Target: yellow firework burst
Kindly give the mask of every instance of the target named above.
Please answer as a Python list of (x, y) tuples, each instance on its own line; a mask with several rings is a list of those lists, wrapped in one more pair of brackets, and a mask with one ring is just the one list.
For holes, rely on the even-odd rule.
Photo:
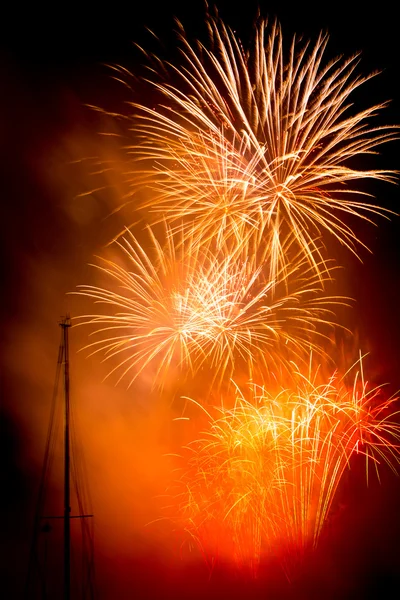
[(301, 258), (279, 273), (276, 280), (269, 279), (268, 250), (250, 251), (246, 242), (230, 253), (222, 247), (218, 256), (210, 245), (193, 245), (193, 239), (167, 231), (165, 247), (160, 243), (149, 228), (150, 248), (148, 252), (130, 232), (116, 244), (121, 252), (122, 263), (103, 259), (97, 267), (107, 278), (107, 287), (80, 286), (79, 294), (88, 296), (109, 309), (106, 313), (80, 317), (81, 323), (95, 325), (94, 335), (99, 338), (88, 346), (94, 353), (103, 352), (107, 360), (117, 356), (117, 365), (112, 369), (120, 371), (120, 379), (126, 376), (133, 382), (140, 372), (148, 367), (154, 369), (154, 383), (162, 386), (168, 377), (195, 373), (200, 369), (210, 369), (213, 374), (209, 382), (221, 381), (240, 367), (251, 373), (257, 361), (269, 369), (285, 367), (290, 358), (298, 358), (311, 348), (321, 348), (331, 322), (333, 304), (346, 301), (338, 297), (320, 297), (321, 284), (312, 274), (307, 263)]

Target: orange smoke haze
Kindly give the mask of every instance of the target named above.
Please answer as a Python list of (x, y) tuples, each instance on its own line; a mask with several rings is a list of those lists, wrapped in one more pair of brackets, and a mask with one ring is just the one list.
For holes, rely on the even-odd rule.
[[(120, 91), (105, 74), (101, 84), (84, 73), (75, 80), (75, 88), (48, 82), (30, 84), (13, 64), (6, 65), (1, 113), (10, 115), (3, 129), (2, 160), (7, 179), (3, 193), (4, 212), (2, 237), (6, 271), (3, 336), (4, 391), (1, 410), (10, 438), (7, 459), (12, 476), (4, 494), (7, 513), (4, 589), (12, 585), (17, 599), (21, 597), (27, 566), (34, 508), (48, 424), (60, 335), (59, 320), (68, 313), (73, 317), (87, 312), (88, 300), (69, 295), (79, 284), (96, 283), (93, 269), (88, 266), (96, 253), (113, 257), (113, 247), (106, 247), (116, 234), (133, 221), (132, 198), (125, 183), (126, 161), (118, 139), (98, 134), (115, 126), (103, 116), (84, 108), (83, 103), (118, 104)], [(167, 521), (158, 521), (165, 504), (164, 492), (173, 477), (174, 464), (163, 455), (177, 451), (188, 436), (185, 422), (173, 422), (182, 408), (180, 393), (194, 396), (202, 385), (201, 377), (183, 390), (176, 379), (167, 381), (162, 395), (152, 388), (153, 372), (147, 368), (128, 391), (124, 382), (115, 386), (117, 376), (104, 380), (109, 368), (100, 355), (90, 358), (79, 350), (88, 343), (88, 329), (74, 326), (70, 329), (71, 401), (76, 418), (77, 433), (85, 458), (92, 503), (87, 509), (94, 512), (96, 576), (100, 599), (160, 598), (265, 597), (266, 581), (272, 597), (311, 598), (314, 588), (328, 590), (324, 597), (351, 597), (365, 573), (378, 561), (389, 574), (400, 568), (394, 551), (400, 532), (400, 520), (391, 521), (400, 501), (399, 485), (383, 472), (381, 488), (374, 479), (366, 494), (364, 464), (356, 460), (351, 472), (352, 483), (346, 480), (334, 514), (323, 535), (319, 552), (310, 557), (304, 570), (293, 575), (298, 586), (291, 586), (272, 560), (257, 582), (241, 580), (228, 563), (211, 578), (197, 548), (181, 550), (182, 535)], [(359, 307), (339, 321), (361, 329), (362, 348), (370, 347), (374, 354), (368, 362), (374, 383), (389, 381), (396, 389), (398, 313), (394, 311), (397, 288), (392, 282), (382, 291), (391, 274), (392, 263), (381, 266), (378, 258), (367, 258), (361, 277), (352, 258), (346, 258), (351, 272), (335, 292), (355, 296)], [(62, 513), (62, 450), (59, 445), (50, 480), (49, 509)], [(61, 574), (61, 537), (56, 524), (50, 534), (55, 544), (54, 567)], [(73, 544), (79, 544), (78, 526), (72, 525)], [(367, 299), (368, 281), (378, 281)], [(392, 330), (383, 334), (391, 316)], [(74, 499), (71, 512), (79, 512)], [(370, 321), (363, 328), (366, 315)]]
[[(7, 300), (10, 304), (10, 318), (5, 329), (3, 362), (7, 376), (2, 411), (18, 432), (17, 463), (22, 476), (31, 482), (28, 494), (18, 501), (26, 515), (24, 539), (15, 546), (14, 564), (24, 562), (17, 567), (21, 589), (27, 566), (33, 511), (47, 433), (60, 334), (58, 323), (63, 315), (82, 313), (78, 298), (67, 296), (78, 284), (87, 281), (93, 254), (100, 251), (122, 225), (122, 214), (110, 215), (124, 192), (117, 186), (118, 176), (93, 175), (94, 164), (86, 159), (106, 150), (108, 158), (114, 159), (112, 143), (100, 137), (90, 121), (91, 114), (70, 91), (53, 86), (49, 91), (52, 95), (52, 120), (41, 105), (41, 94), (31, 97), (31, 115), (21, 112), (17, 131), (33, 130), (20, 147), (19, 164), (12, 165), (16, 172), (20, 169), (24, 176), (17, 184), (16, 197), (8, 199), (9, 217), (4, 235), (8, 245), (11, 289)], [(150, 555), (163, 557), (163, 537), (153, 528), (146, 529), (145, 525), (159, 516), (156, 498), (165, 488), (165, 465), (162, 456), (168, 446), (163, 427), (168, 416), (155, 408), (158, 399), (152, 397), (148, 383), (143, 380), (128, 392), (123, 387), (115, 388), (115, 381), (102, 382), (106, 373), (100, 362), (77, 351), (87, 343), (87, 331), (73, 327), (70, 334), (71, 402), (76, 417), (78, 438), (84, 451), (95, 519), (96, 554), (99, 559), (98, 579), (100, 587), (106, 586), (107, 576), (113, 581), (124, 579), (119, 570), (130, 572), (132, 561)], [(62, 449), (60, 436), (49, 484), (49, 506), (54, 514), (62, 513)], [(9, 94), (21, 98), (28, 90), (9, 83)], [(57, 524), (53, 527), (56, 546), (59, 542)], [(80, 197), (81, 192), (92, 191), (96, 186), (102, 189)], [(76, 502), (72, 504), (72, 513), (78, 513)], [(21, 206), (12, 211), (12, 202)], [(72, 535), (78, 529), (73, 522)]]

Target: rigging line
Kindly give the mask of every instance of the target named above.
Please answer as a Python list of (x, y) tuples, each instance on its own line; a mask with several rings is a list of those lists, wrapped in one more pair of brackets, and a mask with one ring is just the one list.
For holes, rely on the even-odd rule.
[(43, 510), (48, 475), (53, 457), (51, 450), (55, 443), (55, 431), (57, 427), (57, 419), (55, 419), (60, 378), (64, 354), (64, 350), (63, 335), (61, 335), (61, 339), (59, 347), (55, 379), (53, 389), (49, 422), (46, 440), (44, 457), (39, 486), (38, 498), (35, 509), (33, 531), (32, 539), (29, 558), (27, 579), (26, 580), (24, 597), (28, 600), (31, 598), (30, 587), (35, 563), (42, 585), (44, 585), (43, 575), (41, 572), (36, 550), (37, 550), (37, 543), (40, 531), (41, 514)]
[[(85, 508), (91, 508), (92, 504), (90, 496), (86, 467), (82, 445), (78, 443), (77, 432), (78, 432), (76, 411), (73, 402), (68, 401), (68, 421), (69, 425), (68, 429), (70, 466), (71, 477), (78, 505), (80, 515), (80, 520), (82, 551), (81, 553), (82, 569), (82, 598), (87, 598), (86, 590), (88, 589), (90, 593), (90, 597), (94, 599), (95, 587), (94, 554), (94, 547), (93, 524), (87, 521), (86, 517), (93, 517), (93, 515), (85, 515)], [(64, 327), (69, 326), (66, 320)], [(64, 332), (64, 340), (66, 336), (66, 329)], [(67, 361), (67, 351), (65, 351)], [(77, 569), (73, 571), (77, 574)]]
[[(88, 482), (88, 478), (84, 453), (82, 447), (77, 441), (77, 433), (78, 429), (76, 415), (71, 405), (70, 421), (71, 419), (71, 437), (72, 477), (80, 514), (84, 514), (87, 508), (92, 513), (92, 502)], [(90, 591), (90, 597), (94, 598), (95, 579), (94, 558), (94, 524), (86, 519), (81, 519), (80, 524), (83, 550), (82, 555), (82, 572), (88, 576), (82, 580), (83, 593), (83, 597), (86, 598), (86, 591)]]

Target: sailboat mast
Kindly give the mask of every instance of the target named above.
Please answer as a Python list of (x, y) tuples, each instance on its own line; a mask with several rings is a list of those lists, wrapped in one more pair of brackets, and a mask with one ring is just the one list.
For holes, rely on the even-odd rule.
[(70, 539), (70, 514), (71, 510), (70, 505), (70, 405), (69, 390), (70, 386), (69, 377), (69, 357), (68, 330), (71, 325), (69, 316), (66, 316), (60, 324), (63, 330), (64, 362), (64, 389), (65, 411), (64, 449), (64, 600), (70, 600), (70, 570), (71, 572), (70, 557), (71, 546)]

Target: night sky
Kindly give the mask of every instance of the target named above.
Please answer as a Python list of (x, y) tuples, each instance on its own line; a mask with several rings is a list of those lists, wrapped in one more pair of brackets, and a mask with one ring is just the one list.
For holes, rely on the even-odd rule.
[[(104, 9), (85, 4), (7, 9), (2, 15), (0, 43), (1, 94), (0, 98), (1, 250), (3, 255), (1, 408), (1, 531), (0, 594), (7, 600), (22, 598), (32, 526), (32, 518), (47, 427), (60, 333), (57, 323), (63, 315), (81, 310), (80, 302), (68, 294), (93, 275), (88, 264), (131, 219), (131, 204), (115, 213), (119, 199), (128, 191), (115, 170), (99, 174), (94, 156), (119, 164), (119, 142), (100, 135), (111, 123), (85, 105), (94, 105), (124, 113), (127, 100), (147, 102), (148, 88), (138, 81), (130, 93), (112, 78), (108, 64), (118, 64), (143, 76), (143, 58), (135, 43), (168, 59), (177, 59), (173, 33), (174, 17), (180, 18), (190, 37), (203, 34), (204, 4), (198, 0), (191, 2), (134, 2), (127, 8), (121, 3), (108, 3)], [(71, 329), (71, 390), (80, 414), (96, 530), (97, 587), (99, 599), (221, 597), (288, 598), (390, 598), (390, 588), (400, 590), (400, 560), (398, 550), (400, 531), (400, 480), (383, 468), (381, 485), (373, 479), (367, 489), (362, 468), (356, 463), (345, 483), (344, 513), (292, 585), (275, 576), (250, 585), (223, 574), (209, 581), (203, 567), (194, 562), (179, 566), (178, 549), (172, 559), (169, 553), (168, 531), (149, 532), (144, 526), (158, 514), (156, 497), (168, 472), (159, 457), (168, 447), (171, 431), (165, 431), (162, 409), (155, 411), (148, 380), (140, 382), (133, 391), (104, 378), (106, 372), (100, 359), (77, 352), (88, 339), (83, 328)], [(362, 52), (358, 72), (365, 74), (383, 71), (353, 96), (360, 108), (391, 99), (391, 103), (376, 120), (377, 124), (400, 123), (398, 20), (395, 4), (381, 1), (369, 9), (365, 3), (337, 2), (329, 4), (260, 2), (261, 14), (280, 20), (285, 38), (290, 40), (295, 33), (314, 40), (322, 29), (329, 32), (328, 58)], [(338, 257), (345, 263), (344, 286), (356, 303), (351, 321), (369, 355), (368, 364), (374, 383), (387, 383), (388, 395), (400, 389), (398, 341), (400, 337), (400, 219), (395, 215), (390, 220), (378, 219), (379, 227), (355, 225), (372, 253), (361, 250), (362, 264), (345, 252)], [(246, 43), (258, 3), (251, 0), (234, 9), (231, 1), (218, 2), (221, 16)], [(398, 186), (376, 182), (366, 189), (376, 196), (378, 204), (398, 212)], [(391, 142), (371, 162), (376, 168), (399, 169), (399, 142)], [(61, 479), (55, 474), (49, 494), (54, 511), (60, 498)], [(53, 580), (49, 598), (60, 598)], [(149, 27), (159, 38), (159, 42), (145, 30)]]

